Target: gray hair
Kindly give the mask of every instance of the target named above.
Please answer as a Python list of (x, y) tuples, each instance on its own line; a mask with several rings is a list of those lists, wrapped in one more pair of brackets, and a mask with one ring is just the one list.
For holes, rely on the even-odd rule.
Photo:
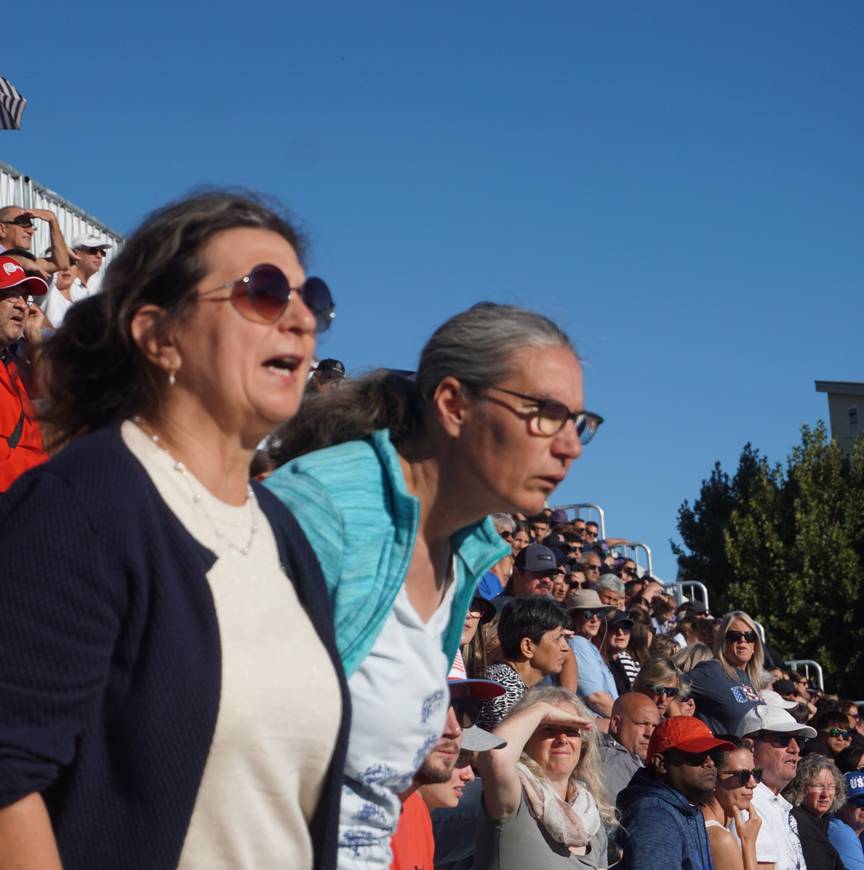
[(613, 591), (617, 595), (625, 595), (625, 584), (614, 574), (608, 573), (601, 576), (595, 585), (595, 591), (599, 592), (605, 590)]
[(808, 786), (813, 784), (820, 773), (825, 770), (831, 772), (835, 786), (835, 798), (828, 812), (834, 813), (844, 805), (846, 798), (845, 779), (833, 761), (815, 752), (804, 757), (799, 761), (794, 779), (790, 782), (782, 792), (783, 797), (796, 807), (802, 805)]
[(368, 437), (377, 430), (389, 428), (391, 440), (407, 453), (422, 447), (429, 423), (428, 407), (439, 384), (446, 377), (456, 377), (467, 394), (476, 394), (513, 374), (516, 367), (514, 353), (525, 348), (564, 347), (577, 355), (567, 335), (546, 316), (517, 306), (482, 302), (450, 318), (435, 331), (422, 350), (417, 371), (413, 379), (383, 369), (362, 378), (344, 383), (339, 390), (305, 399), (297, 415), (275, 434), (271, 453), (277, 466), (304, 453), (337, 444)]
[(491, 515), (493, 521), (498, 532), (507, 531), (513, 532), (516, 527), (516, 522), (510, 514), (504, 513), (496, 513)]

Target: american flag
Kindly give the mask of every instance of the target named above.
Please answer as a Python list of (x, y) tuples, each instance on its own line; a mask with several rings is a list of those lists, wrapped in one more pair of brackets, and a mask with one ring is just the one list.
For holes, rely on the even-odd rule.
[(0, 129), (19, 129), (22, 114), (27, 102), (7, 79), (0, 76)]

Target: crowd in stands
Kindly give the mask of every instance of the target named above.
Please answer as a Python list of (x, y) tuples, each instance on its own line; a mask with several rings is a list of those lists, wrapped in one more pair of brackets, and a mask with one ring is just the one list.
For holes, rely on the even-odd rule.
[[(479, 305), (450, 319), (429, 338), (414, 379), (385, 371), (355, 380), (337, 358), (313, 362), (316, 335), (328, 327), (334, 308), (327, 285), (303, 272), (304, 241), (288, 222), (256, 201), (216, 192), (177, 202), (151, 216), (117, 256), (97, 293), (87, 292), (104, 259), (105, 245), (85, 236), (67, 246), (49, 212), (0, 207), (0, 519), (10, 580), (0, 584), (0, 865), (50, 867), (245, 867), (546, 868), (864, 870), (864, 725), (857, 703), (830, 695), (784, 665), (747, 612), (711, 613), (700, 601), (680, 601), (657, 579), (615, 550), (626, 538), (601, 538), (598, 523), (546, 504), (603, 419), (582, 409), (581, 367), (567, 337), (546, 317), (510, 306)], [(38, 258), (29, 250), (35, 219), (51, 223), (51, 250)], [(33, 539), (31, 529), (51, 527), (64, 532)]]

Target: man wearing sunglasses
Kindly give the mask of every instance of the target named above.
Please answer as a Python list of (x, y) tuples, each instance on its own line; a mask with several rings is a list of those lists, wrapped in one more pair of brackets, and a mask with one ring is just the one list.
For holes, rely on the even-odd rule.
[(759, 866), (769, 865), (776, 870), (806, 870), (796, 819), (791, 816), (792, 806), (780, 793), (795, 777), (800, 756), (800, 746), (804, 738), (813, 739), (816, 735), (815, 729), (798, 723), (786, 710), (775, 704), (762, 704), (749, 711), (742, 719), (738, 733), (753, 750), (755, 767), (763, 770), (763, 778), (753, 792), (752, 804), (763, 821), (756, 841), (756, 855)]
[(733, 743), (715, 737), (706, 725), (693, 717), (683, 716), (664, 720), (652, 733), (648, 746), (646, 767), (636, 771), (629, 785), (619, 794), (617, 804), (622, 813), (622, 828), (625, 833), (623, 867), (627, 870), (656, 870), (660, 868), (688, 868), (692, 870), (711, 870), (712, 864), (706, 828), (699, 805), (712, 794), (717, 782), (717, 772), (711, 753), (717, 749), (733, 750)]
[[(391, 840), (393, 859), (391, 867), (400, 870), (410, 870), (433, 867), (436, 851), (429, 804), (438, 805), (432, 798), (434, 794), (426, 789), (451, 781), (462, 752), (481, 752), (506, 746), (506, 742), (474, 725), (481, 702), (504, 694), (504, 688), (493, 681), (471, 679), (449, 680), (450, 702), (443, 734), (424, 758), (409, 789), (402, 795), (403, 807), (398, 826)], [(480, 791), (475, 801), (478, 820), (480, 812)], [(472, 830), (471, 847), (474, 838)]]
[(864, 833), (864, 770), (855, 770), (845, 774), (846, 802), (834, 815), (829, 822), (828, 835), (830, 841), (839, 854), (844, 866), (848, 870), (864, 870), (864, 849), (861, 838)]
[(108, 249), (112, 245), (93, 234), (86, 234), (75, 238), (72, 245), (76, 266), (76, 278), (70, 290), (70, 298), (74, 302), (92, 295), (99, 290), (97, 281), (93, 280), (104, 264)]
[[(45, 277), (69, 266), (72, 261), (56, 215), (49, 210), (35, 209), (26, 210), (17, 206), (7, 206), (0, 209), (0, 251), (13, 258), (26, 269), (38, 270)], [(48, 224), (50, 233), (51, 257), (34, 257), (30, 252), (34, 235), (36, 230), (34, 220), (43, 220)]]

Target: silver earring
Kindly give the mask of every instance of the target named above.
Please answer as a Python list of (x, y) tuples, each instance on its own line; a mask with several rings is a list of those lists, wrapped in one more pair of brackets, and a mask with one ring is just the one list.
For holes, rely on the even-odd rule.
[(176, 378), (174, 370), (171, 370), (169, 374), (168, 380), (169, 386), (173, 387), (176, 383)]

